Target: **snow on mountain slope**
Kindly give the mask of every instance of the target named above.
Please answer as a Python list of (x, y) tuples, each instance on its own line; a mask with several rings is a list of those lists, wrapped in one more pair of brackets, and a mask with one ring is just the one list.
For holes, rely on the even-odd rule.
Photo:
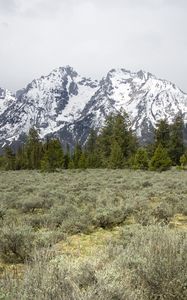
[(12, 93), (10, 91), (0, 88), (0, 114), (2, 114), (12, 103), (16, 101), (16, 97), (12, 95)]
[(5, 140), (11, 142), (18, 139), (20, 135), (27, 132), (31, 126), (36, 125), (40, 130), (41, 137), (43, 137), (57, 131), (67, 123), (71, 123), (79, 118), (85, 106), (98, 87), (97, 81), (80, 77), (70, 66), (63, 68), (61, 67), (52, 71), (48, 76), (43, 76), (39, 79), (35, 80), (27, 86), (27, 88), (19, 93), (17, 101), (11, 105), (9, 107), (8, 111), (0, 115), (0, 132)]
[(91, 127), (97, 128), (102, 126), (106, 116), (107, 115), (112, 112), (118, 111), (122, 108), (128, 113), (132, 122), (133, 128), (136, 131), (137, 135), (143, 139), (148, 140), (153, 128), (154, 128), (158, 120), (166, 118), (171, 124), (177, 113), (181, 112), (184, 116), (184, 119), (187, 124), (187, 94), (184, 93), (173, 84), (165, 80), (158, 79), (152, 74), (141, 71), (135, 73), (122, 69), (118, 70), (111, 70), (103, 80), (101, 81), (99, 89), (94, 96), (86, 106), (83, 112), (82, 122), (84, 123), (84, 118), (89, 119)]
[(129, 115), (134, 129), (142, 142), (150, 141), (153, 135), (153, 130), (158, 120), (166, 118), (171, 123), (179, 112), (183, 114), (185, 122), (187, 124), (187, 95), (169, 81), (158, 79), (153, 75), (143, 71), (135, 72), (131, 72), (124, 69), (111, 70), (99, 83), (82, 77), (75, 71), (70, 66), (53, 70), (48, 76), (42, 76), (40, 79), (34, 80), (24, 89), (16, 93), (16, 97), (12, 96), (10, 92), (0, 89), (0, 146), (7, 143), (13, 143), (21, 139), (31, 126), (35, 125), (40, 131), (42, 139), (47, 135), (59, 137), (62, 142), (67, 142), (72, 145), (79, 140), (83, 145), (88, 137), (91, 126), (99, 130), (103, 124), (105, 119), (108, 114), (124, 109)]

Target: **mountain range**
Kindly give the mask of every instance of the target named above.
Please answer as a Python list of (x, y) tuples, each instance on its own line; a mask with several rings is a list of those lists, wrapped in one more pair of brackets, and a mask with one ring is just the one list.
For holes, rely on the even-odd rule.
[(62, 143), (68, 143), (72, 146), (77, 142), (84, 144), (88, 137), (91, 128), (95, 128), (98, 132), (104, 123), (106, 116), (113, 112), (125, 110), (128, 114), (132, 123), (132, 127), (142, 144), (151, 141), (153, 137), (153, 131), (157, 122), (161, 119), (167, 119), (170, 124), (178, 113), (182, 113), (186, 125), (187, 123), (187, 94), (182, 91), (174, 84), (166, 80), (159, 79), (150, 73), (141, 70), (137, 72), (132, 72), (125, 69), (111, 69), (108, 74), (99, 81), (80, 76), (71, 66), (55, 68), (49, 75), (34, 80), (23, 89), (18, 91), (14, 94), (5, 89), (0, 88), (0, 146), (1, 150), (5, 145), (11, 145), (15, 147), (22, 142), (31, 127), (35, 126), (39, 129), (41, 138), (49, 137), (58, 137)]

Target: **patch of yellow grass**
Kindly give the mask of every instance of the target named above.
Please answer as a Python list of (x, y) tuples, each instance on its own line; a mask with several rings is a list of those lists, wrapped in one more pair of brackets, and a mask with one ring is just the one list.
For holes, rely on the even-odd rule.
[(0, 278), (2, 278), (6, 276), (7, 274), (7, 276), (11, 275), (11, 277), (16, 279), (17, 278), (22, 277), (23, 274), (25, 269), (25, 265), (23, 264), (7, 264), (0, 261)]
[(97, 251), (103, 249), (113, 240), (114, 240), (120, 236), (121, 228), (119, 227), (115, 227), (111, 230), (100, 229), (88, 235), (84, 234), (75, 235), (68, 237), (68, 238), (66, 242), (62, 241), (56, 244), (54, 247), (55, 252), (59, 253), (60, 254), (65, 254), (69, 256), (76, 257), (81, 257), (90, 256), (96, 252)]
[(187, 230), (187, 216), (185, 216), (182, 214), (176, 214), (171, 221), (170, 224), (172, 226), (179, 229)]
[(155, 208), (162, 202), (160, 198), (161, 197), (150, 197), (149, 200), (150, 201), (149, 204), (150, 208), (154, 209)]
[(136, 223), (135, 217), (132, 215), (128, 217), (127, 217), (123, 224), (126, 225), (132, 225)]

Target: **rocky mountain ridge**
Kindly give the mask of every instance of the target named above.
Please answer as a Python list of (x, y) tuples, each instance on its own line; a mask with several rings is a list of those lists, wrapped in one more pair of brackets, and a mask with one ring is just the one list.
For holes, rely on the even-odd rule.
[(64, 143), (68, 143), (73, 146), (78, 141), (84, 144), (89, 134), (90, 128), (100, 129), (104, 123), (106, 116), (111, 113), (123, 109), (129, 114), (133, 128), (142, 143), (151, 140), (154, 128), (158, 120), (166, 118), (171, 124), (177, 113), (182, 113), (184, 118), (185, 123), (187, 123), (187, 95), (183, 92), (174, 84), (166, 80), (157, 79), (153, 74), (143, 71), (133, 72), (123, 69), (112, 69), (100, 82), (88, 78), (82, 77), (72, 68), (68, 66), (55, 69), (48, 75), (32, 81), (26, 88), (19, 91), (14, 95), (7, 90), (0, 88), (0, 147), (9, 144), (16, 145), (23, 140), (30, 127), (35, 126), (40, 130), (41, 139), (47, 136), (54, 136), (59, 138)]

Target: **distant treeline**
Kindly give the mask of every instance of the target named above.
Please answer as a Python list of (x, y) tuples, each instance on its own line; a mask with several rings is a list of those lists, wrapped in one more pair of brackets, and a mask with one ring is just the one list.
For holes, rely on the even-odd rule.
[(4, 147), (4, 154), (0, 158), (0, 167), (5, 170), (9, 170), (36, 169), (44, 171), (54, 171), (60, 169), (70, 169), (103, 168), (128, 168), (148, 170), (156, 170), (163, 171), (168, 169), (172, 166), (181, 166), (183, 169), (187, 163), (187, 153), (185, 149), (183, 135), (184, 125), (182, 115), (177, 115), (172, 126), (165, 120), (160, 120), (156, 126), (153, 143), (142, 147), (139, 145), (138, 140), (132, 130), (128, 115), (124, 111), (116, 114), (112, 114), (108, 116), (103, 127), (98, 135), (95, 130), (91, 129), (87, 143), (83, 148), (78, 142), (72, 152), (67, 144), (65, 151), (58, 139), (48, 138), (44, 141), (40, 140), (39, 133), (35, 128), (31, 128), (27, 137), (25, 144), (21, 146), (15, 153), (10, 146)]

